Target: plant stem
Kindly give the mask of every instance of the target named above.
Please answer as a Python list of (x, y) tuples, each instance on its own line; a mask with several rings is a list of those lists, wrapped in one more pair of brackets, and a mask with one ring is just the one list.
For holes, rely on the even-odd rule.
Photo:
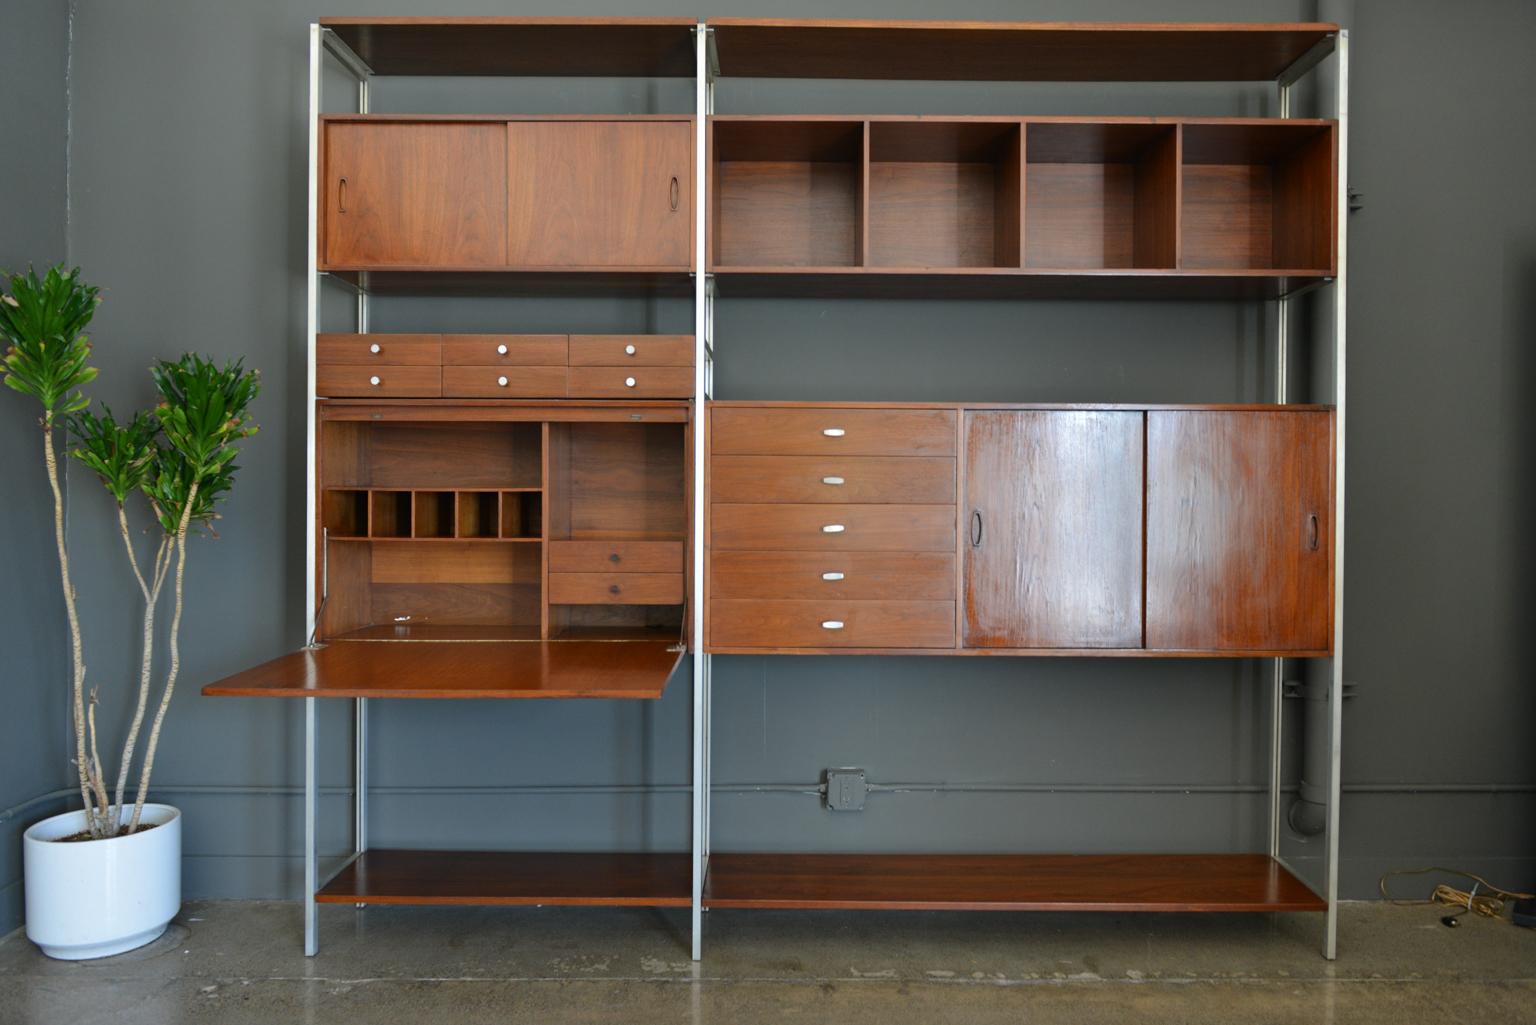
[(65, 538), (64, 508), (53, 441), (53, 419), (50, 413), (45, 415), (43, 423), (45, 464), (53, 498), (56, 546), (71, 642), (72, 670), (72, 715), (76, 744), (76, 764), (88, 829), (94, 835), (98, 835), (97, 813), (92, 804), (92, 787), (88, 773), (84, 695), (85, 667), (83, 661), (81, 633)]
[(199, 481), (194, 480), (190, 486), (176, 536), (177, 560), (173, 615), (169, 641), (169, 664), (165, 686), (149, 736), (133, 813), (127, 832), (131, 834), (137, 831), (148, 790), (160, 732), (171, 700), (179, 670), (179, 631), (184, 603), (183, 585), (186, 555), (186, 543), (192, 512), (196, 503)]
[(160, 570), (170, 539), (162, 536), (151, 571), (152, 586), (147, 582), (138, 565), (124, 508), (120, 505), (118, 510), (120, 531), (135, 575), (145, 601), (142, 629), (142, 646), (140, 678), (135, 712), (123, 748), (113, 802), (109, 811), (109, 818), (116, 822), (120, 821), (127, 780), (138, 737), (142, 727), (151, 686), (155, 613), (161, 585), (164, 578)]

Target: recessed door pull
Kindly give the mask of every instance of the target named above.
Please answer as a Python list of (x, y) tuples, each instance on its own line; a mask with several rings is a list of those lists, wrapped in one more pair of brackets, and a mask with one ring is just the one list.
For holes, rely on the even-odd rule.
[(670, 210), (675, 211), (679, 209), (680, 191), (679, 180), (676, 176), (672, 176), (670, 180), (669, 195)]
[(340, 177), (338, 183), (338, 212), (342, 213), (346, 213), (345, 198), (345, 192), (348, 180), (344, 177)]
[(836, 571), (832, 571), (828, 572), (824, 572), (820, 577), (825, 581), (840, 581), (844, 579), (844, 573)]
[(843, 533), (846, 527), (842, 524), (827, 524), (821, 528), (823, 533), (832, 534)]
[(980, 547), (983, 533), (983, 524), (982, 515), (980, 510), (973, 510), (972, 516), (971, 533), (971, 541), (972, 547)]
[(843, 621), (831, 620), (823, 621), (821, 625), (823, 629), (830, 630), (840, 630), (844, 628), (844, 624)]
[(840, 486), (845, 483), (844, 478), (839, 476), (827, 476), (822, 478), (822, 482), (824, 485), (835, 486)]
[(828, 437), (843, 437), (845, 434), (845, 430), (841, 428), (834, 428), (836, 427), (823, 429), (822, 433)]
[(1314, 551), (1318, 551), (1320, 544), (1319, 521), (1317, 514), (1312, 514), (1308, 516), (1309, 528), (1309, 550)]

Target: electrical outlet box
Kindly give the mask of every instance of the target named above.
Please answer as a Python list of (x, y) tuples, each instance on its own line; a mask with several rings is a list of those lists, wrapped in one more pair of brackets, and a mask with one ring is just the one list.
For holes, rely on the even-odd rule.
[(868, 788), (865, 772), (861, 769), (844, 768), (846, 769), (828, 769), (825, 773), (825, 796), (827, 808), (832, 811), (863, 811)]

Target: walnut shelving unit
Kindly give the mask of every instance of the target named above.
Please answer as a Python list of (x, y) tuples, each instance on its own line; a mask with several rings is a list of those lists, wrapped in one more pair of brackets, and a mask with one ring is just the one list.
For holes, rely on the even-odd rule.
[[(694, 958), (701, 956), (704, 907), (1324, 911), (1324, 956), (1336, 955), (1343, 574), (1345, 198), (1349, 35), (1329, 24), (1146, 24), (402, 17), (326, 19), (310, 27), (309, 366), (310, 412), (309, 625), (325, 646), (295, 652), (206, 688), (205, 693), (305, 699), (305, 948), (318, 950), (317, 903), (605, 904), (689, 907)], [(1323, 288), (1332, 293), (1332, 435), (1330, 647), (1303, 651), (1327, 676), (1331, 718), (1328, 822), (1321, 886), (1304, 885), (1280, 852), (1282, 658), (1272, 660), (1268, 852), (1247, 854), (1073, 855), (858, 855), (710, 853), (711, 650), (707, 642), (709, 511), (732, 484), (706, 480), (715, 303), (735, 296), (1257, 300), (1277, 303), (1277, 404), (1284, 404), (1291, 298)], [(367, 850), (367, 700), (385, 698), (658, 698), (677, 662), (680, 633), (692, 657), (692, 836), (688, 853), (553, 854)], [(368, 371), (369, 295), (592, 295), (692, 295), (695, 326), (688, 363), (616, 379), (570, 355), (509, 376), (489, 364), (457, 368), (436, 336), (415, 336), (416, 357), (382, 375)], [(713, 84), (722, 78), (1275, 83), (1278, 118), (716, 115)], [(694, 109), (687, 115), (557, 117), (370, 114), (372, 75), (622, 76), (693, 78)], [(317, 697), (354, 698), (355, 849), (339, 873), (322, 880), (316, 838)], [(646, 187), (632, 205), (653, 210), (652, 228), (610, 234), (610, 223), (542, 215), (635, 183), (603, 177), (651, 160), (539, 161), (537, 155), (625, 145), (657, 156), (671, 201)], [(378, 434), (426, 426), (444, 432), (488, 431), (528, 459), (454, 466), (411, 457), (348, 462)], [(596, 445), (611, 468), (624, 463), (625, 442), (604, 438), (638, 417), (662, 445), (663, 501), (645, 482), (582, 508), (580, 453)], [(375, 208), (423, 194), (446, 201), (417, 215), (439, 223), (397, 246), (368, 225)], [(321, 275), (357, 290), (357, 334), (317, 345)], [(1337, 72), (1334, 119), (1291, 118), (1292, 85), (1331, 57)], [(322, 64), (332, 58), (358, 79), (357, 114), (320, 114)], [(605, 559), (623, 559), (636, 601), (588, 603), (614, 586)], [(955, 537), (963, 527), (952, 469), (948, 492), (926, 477)], [(914, 553), (926, 579), (961, 573), (954, 553)], [(749, 551), (729, 553), (748, 584), (778, 572)], [(422, 620), (393, 604), (391, 588), (408, 588)], [(957, 617), (932, 650), (961, 650)], [(549, 188), (567, 190), (555, 204), (526, 199)], [(387, 130), (395, 151), (369, 149)], [(507, 152), (535, 154), (523, 170)]]

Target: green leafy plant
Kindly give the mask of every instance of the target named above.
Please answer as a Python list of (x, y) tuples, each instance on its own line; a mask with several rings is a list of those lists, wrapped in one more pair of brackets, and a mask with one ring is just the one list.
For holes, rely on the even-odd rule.
[[(10, 294), (0, 295), (0, 335), (10, 344), (2, 367), (6, 385), (41, 401), (46, 466), (55, 501), (55, 533), (72, 642), (72, 694), (78, 774), (91, 837), (104, 838), (138, 830), (162, 728), (177, 681), (188, 534), (195, 529), (209, 529), (235, 482), (237, 443), (257, 432), (249, 407), (259, 393), (259, 375), (238, 360), (221, 366), (195, 353), (155, 364), (150, 371), (159, 400), (154, 408), (120, 422), (108, 407), (93, 413), (81, 389), (97, 375), (87, 364), (91, 348), (83, 330), (100, 299), (98, 290), (81, 282), (78, 272), (53, 268), (40, 280), (34, 272), (9, 277)], [(69, 453), (96, 475), (116, 503), (119, 532), (144, 603), (140, 670), (134, 712), (125, 737), (115, 785), (109, 796), (96, 727), (97, 690), (86, 694), (79, 625), (63, 523), (63, 508), (54, 443), (54, 430), (66, 424), (76, 444)], [(127, 784), (152, 692), (156, 609), (174, 565), (174, 611), (168, 638), (169, 661), (142, 758), (134, 808), (128, 822), (122, 821)], [(159, 534), (152, 561), (139, 559), (127, 505), (136, 494), (146, 500)]]

